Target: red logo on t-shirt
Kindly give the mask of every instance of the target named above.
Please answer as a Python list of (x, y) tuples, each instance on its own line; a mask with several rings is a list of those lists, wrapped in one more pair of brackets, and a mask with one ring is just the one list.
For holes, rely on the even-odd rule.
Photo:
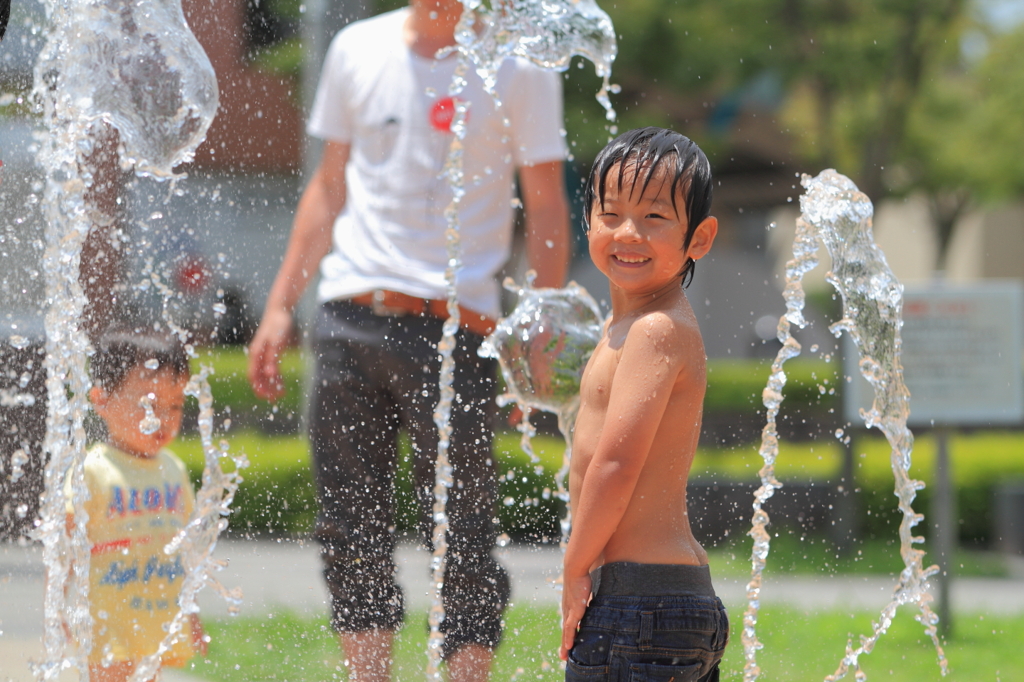
[[(436, 101), (433, 106), (429, 116), (432, 127), (441, 132), (450, 132), (455, 112), (455, 100), (451, 97), (446, 97)], [(468, 110), (465, 116), (465, 120), (468, 121)]]

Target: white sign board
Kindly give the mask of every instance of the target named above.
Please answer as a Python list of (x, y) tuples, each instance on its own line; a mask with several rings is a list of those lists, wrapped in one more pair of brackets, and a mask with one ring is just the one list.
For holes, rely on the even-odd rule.
[[(987, 425), (1018, 424), (1024, 421), (1024, 371), (1021, 366), (1024, 353), (1024, 289), (1020, 281), (989, 281), (971, 284), (942, 283), (906, 287), (904, 294), (901, 356), (905, 383), (911, 392), (909, 425)], [(848, 384), (849, 394), (844, 402), (844, 418), (854, 424), (861, 423), (858, 410), (870, 406), (874, 391), (857, 369), (858, 354), (853, 342), (846, 338), (843, 345), (845, 375), (855, 377)]]

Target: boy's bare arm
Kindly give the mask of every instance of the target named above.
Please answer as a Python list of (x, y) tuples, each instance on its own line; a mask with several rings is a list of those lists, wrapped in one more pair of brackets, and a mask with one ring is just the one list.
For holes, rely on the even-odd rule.
[(626, 509), (659, 428), (682, 366), (683, 356), (678, 328), (667, 314), (653, 313), (635, 322), (627, 335), (611, 385), (607, 410), (596, 449), (588, 466), (574, 511), (573, 532), (565, 557), (566, 570), (575, 574), (586, 573), (600, 556)]

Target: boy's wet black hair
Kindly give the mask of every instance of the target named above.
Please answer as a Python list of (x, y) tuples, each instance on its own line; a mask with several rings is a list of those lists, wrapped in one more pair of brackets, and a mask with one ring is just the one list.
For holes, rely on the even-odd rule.
[(156, 372), (169, 368), (176, 376), (189, 376), (190, 370), (188, 357), (182, 345), (175, 336), (156, 332), (150, 329), (119, 328), (104, 332), (96, 346), (95, 351), (90, 361), (90, 373), (94, 384), (109, 393), (116, 391), (134, 368), (153, 360), (157, 362)]
[(9, 21), (11, 6), (10, 0), (0, 0), (0, 41), (3, 38)]
[[(620, 188), (625, 180), (627, 169), (634, 170), (630, 194), (637, 189), (637, 182), (642, 181), (639, 190), (641, 194), (646, 190), (657, 169), (664, 168), (671, 179), (671, 194), (673, 205), (678, 215), (677, 196), (685, 195), (687, 230), (682, 248), (688, 248), (696, 227), (709, 216), (712, 199), (712, 176), (709, 162), (698, 145), (685, 136), (674, 131), (656, 127), (647, 127), (629, 131), (620, 135), (609, 143), (595, 159), (586, 185), (584, 197), (584, 221), (589, 232), (591, 211), (596, 200), (603, 206), (609, 171), (618, 164), (617, 182)], [(683, 288), (691, 282), (696, 262), (690, 257), (681, 273)]]

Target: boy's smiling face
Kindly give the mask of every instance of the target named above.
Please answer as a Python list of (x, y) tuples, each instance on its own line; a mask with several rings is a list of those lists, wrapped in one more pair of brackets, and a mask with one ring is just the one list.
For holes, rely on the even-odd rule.
[(597, 268), (608, 277), (613, 287), (631, 295), (655, 295), (669, 287), (678, 287), (688, 259), (699, 259), (709, 250), (717, 229), (717, 220), (708, 217), (695, 231), (689, 246), (684, 249), (687, 231), (687, 222), (685, 198), (680, 191), (673, 202), (671, 178), (663, 168), (656, 168), (645, 189), (646, 171), (638, 179), (636, 167), (627, 166), (620, 185), (619, 180), (620, 166), (616, 164), (608, 171), (603, 203), (599, 198), (594, 202), (590, 218), (589, 247), (591, 257)]
[[(126, 453), (150, 459), (175, 438), (181, 425), (184, 402), (184, 390), (188, 380), (187, 376), (177, 374), (169, 369), (150, 370), (140, 364), (131, 370), (117, 388), (109, 392), (95, 385), (90, 393), (94, 409), (106, 424), (111, 444)], [(147, 417), (143, 402), (145, 398), (149, 400), (153, 413), (160, 421), (160, 426), (153, 432), (148, 434), (141, 432), (140, 423)]]

